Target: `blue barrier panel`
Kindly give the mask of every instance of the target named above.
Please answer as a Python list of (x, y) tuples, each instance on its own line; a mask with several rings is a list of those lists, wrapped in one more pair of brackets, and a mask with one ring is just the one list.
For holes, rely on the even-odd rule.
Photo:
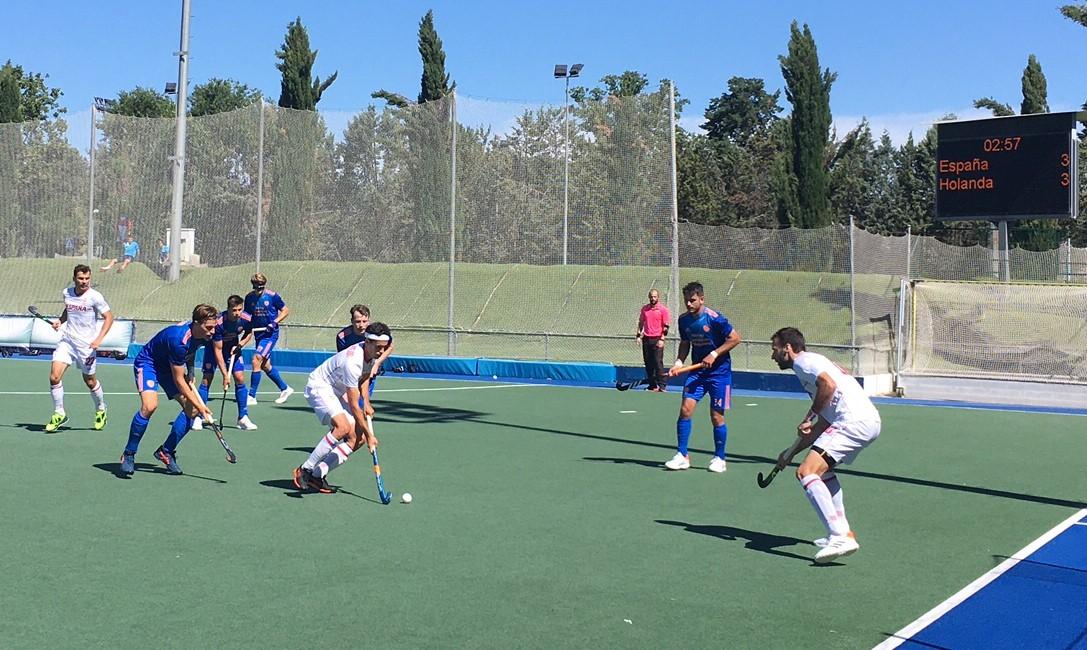
[(616, 368), (610, 364), (592, 363), (568, 363), (537, 361), (522, 361), (480, 358), (478, 362), (478, 374), (483, 377), (521, 378), (532, 379), (549, 379), (559, 381), (569, 381), (589, 383), (614, 383), (616, 379)]

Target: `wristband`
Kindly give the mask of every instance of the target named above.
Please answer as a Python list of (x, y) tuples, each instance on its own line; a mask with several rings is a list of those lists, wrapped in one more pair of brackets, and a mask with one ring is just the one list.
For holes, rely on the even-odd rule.
[(718, 357), (718, 354), (716, 348), (709, 353), (709, 356), (711, 356), (715, 359), (719, 358)]
[(673, 367), (682, 367), (684, 364), (683, 360), (677, 358), (673, 365)]

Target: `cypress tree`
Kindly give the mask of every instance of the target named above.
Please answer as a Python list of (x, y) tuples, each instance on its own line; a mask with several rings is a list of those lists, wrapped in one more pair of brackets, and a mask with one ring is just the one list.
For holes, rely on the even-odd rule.
[(0, 68), (0, 123), (23, 122), (21, 108), (21, 97), (19, 89), (19, 81), (12, 66), (8, 64)]
[(318, 52), (310, 49), (308, 34), (299, 17), (288, 26), (284, 42), (275, 56), (281, 61), (275, 65), (281, 72), (281, 93), (278, 104), (282, 107), (303, 110), (315, 111), (323, 93), (337, 78), (338, 72), (334, 72), (329, 78), (322, 82), (319, 77), (312, 77), (312, 69)]
[(1023, 98), (1020, 113), (1024, 114), (1049, 113), (1049, 107), (1047, 101), (1047, 82), (1040, 65), (1034, 54), (1030, 54), (1022, 78), (1022, 90)]
[(423, 69), (421, 79), (421, 91), (418, 98), (419, 104), (442, 98), (451, 90), (448, 75), (445, 70), (445, 54), (442, 47), (442, 42), (435, 29), (432, 11), (428, 11), (420, 22), (418, 37), (418, 48), (422, 59)]
[(792, 175), (795, 179), (796, 213), (791, 215), (793, 226), (812, 228), (829, 225), (831, 221), (827, 171), (824, 162), (831, 124), (830, 89), (837, 76), (828, 69), (820, 70), (816, 44), (807, 23), (800, 31), (795, 20), (792, 24), (787, 56), (778, 56), (786, 85), (786, 97), (793, 107), (791, 119), (792, 151)]

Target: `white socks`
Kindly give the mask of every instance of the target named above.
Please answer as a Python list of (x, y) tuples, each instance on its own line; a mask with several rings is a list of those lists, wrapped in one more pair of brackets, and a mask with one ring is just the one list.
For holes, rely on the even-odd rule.
[(57, 384), (49, 386), (54, 405), (54, 411), (60, 413), (65, 413), (64, 404), (64, 391), (62, 382)]
[(314, 467), (312, 471), (314, 476), (319, 478), (323, 478), (329, 474), (335, 468), (346, 461), (353, 451), (348, 443), (342, 442), (337, 445), (319, 462)]
[(96, 382), (95, 387), (90, 392), (94, 402), (97, 411), (102, 411), (106, 410), (106, 406), (104, 398), (104, 393), (100, 382)]
[[(840, 515), (828, 486), (820, 476), (812, 474), (804, 476), (800, 480), (801, 485), (824, 525), (829, 535), (838, 536), (844, 536), (850, 531), (843, 511)], [(837, 491), (840, 497), (841, 491), (839, 484)], [(836, 476), (833, 482), (837, 483)]]
[(339, 441), (330, 433), (326, 434), (313, 450), (307, 460), (302, 464), (302, 469), (313, 470), (317, 463), (321, 461), (333, 448)]

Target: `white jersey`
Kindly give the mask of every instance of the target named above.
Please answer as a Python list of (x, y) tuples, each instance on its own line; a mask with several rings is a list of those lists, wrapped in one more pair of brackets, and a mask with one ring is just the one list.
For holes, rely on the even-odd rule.
[(373, 366), (374, 360), (366, 361), (363, 345), (352, 345), (327, 360), (310, 373), (308, 383), (312, 384), (316, 383), (330, 386), (337, 396), (341, 396), (350, 388), (358, 389), (361, 379), (369, 376)]
[(834, 363), (824, 356), (816, 353), (805, 351), (799, 354), (793, 363), (793, 369), (806, 391), (814, 397), (817, 391), (817, 378), (825, 372), (836, 383), (836, 389), (828, 403), (819, 413), (820, 418), (832, 423), (880, 420), (878, 411), (855, 378), (844, 372)]
[(82, 295), (77, 295), (74, 287), (69, 287), (62, 292), (66, 313), (66, 321), (60, 331), (62, 336), (78, 346), (89, 346), (99, 334), (99, 329), (98, 319), (111, 310), (109, 306), (100, 292), (90, 287)]

